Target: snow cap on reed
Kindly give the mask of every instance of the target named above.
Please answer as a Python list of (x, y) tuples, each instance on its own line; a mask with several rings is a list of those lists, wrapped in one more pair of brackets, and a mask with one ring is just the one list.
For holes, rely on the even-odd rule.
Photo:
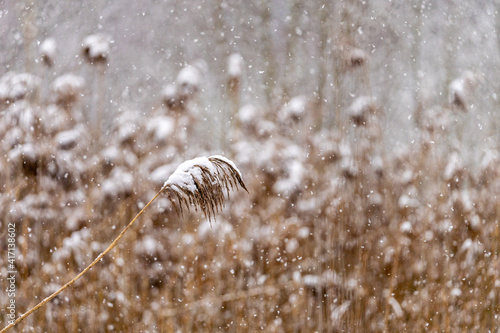
[(183, 213), (183, 206), (187, 208), (191, 205), (194, 205), (196, 210), (201, 209), (207, 218), (211, 220), (213, 216), (223, 208), (225, 199), (229, 196), (229, 190), (237, 188), (239, 186), (248, 191), (242, 179), (240, 172), (233, 162), (223, 156), (218, 155), (209, 157), (198, 157), (194, 159), (186, 161), (179, 165), (175, 171), (164, 184), (162, 190), (171, 197), (177, 199), (177, 203), (173, 202), (178, 213)]

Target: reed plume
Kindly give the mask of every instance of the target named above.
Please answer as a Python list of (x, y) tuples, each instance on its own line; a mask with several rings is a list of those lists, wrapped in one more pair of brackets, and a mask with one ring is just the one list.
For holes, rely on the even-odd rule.
[(199, 157), (185, 162), (181, 164), (163, 185), (161, 190), (178, 201), (174, 206), (180, 215), (183, 211), (183, 206), (187, 208), (192, 204), (196, 210), (201, 209), (206, 217), (210, 220), (221, 210), (224, 204), (225, 197), (224, 192), (229, 196), (229, 190), (235, 188), (239, 185), (248, 192), (248, 191), (241, 178), (241, 174), (234, 164), (229, 160), (221, 156), (212, 156), (210, 157)]

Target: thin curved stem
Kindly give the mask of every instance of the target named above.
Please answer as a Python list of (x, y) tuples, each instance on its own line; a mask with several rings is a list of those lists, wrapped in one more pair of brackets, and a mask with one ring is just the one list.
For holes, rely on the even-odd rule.
[(118, 241), (122, 238), (125, 233), (153, 202), (162, 192), (163, 188), (141, 209), (141, 210), (131, 221), (123, 230), (103, 252), (92, 261), (87, 267), (71, 280), (64, 285), (52, 294), (43, 300), (18, 318), (12, 323), (7, 326), (0, 331), (0, 333), (3, 333), (17, 324), (34, 312), (51, 300), (75, 282), (83, 275), (88, 271), (98, 262), (109, 252), (115, 247)]

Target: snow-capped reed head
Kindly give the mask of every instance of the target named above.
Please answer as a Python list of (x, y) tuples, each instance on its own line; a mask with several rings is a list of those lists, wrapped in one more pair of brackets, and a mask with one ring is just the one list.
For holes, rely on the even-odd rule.
[(234, 53), (229, 56), (227, 66), (227, 72), (229, 77), (228, 80), (228, 86), (231, 92), (237, 92), (239, 88), (243, 69), (243, 60), (242, 56), (238, 53)]
[(238, 53), (234, 53), (229, 56), (228, 61), (227, 68), (228, 74), (230, 78), (240, 78), (242, 74), (243, 66), (243, 60), (242, 56)]
[(11, 166), (11, 176), (14, 176), (15, 174), (19, 174), (19, 170), (22, 170), (24, 175), (29, 176), (36, 176), (39, 168), (39, 161), (41, 157), (41, 151), (34, 144), (30, 143), (27, 143), (20, 145), (10, 151), (7, 159)]
[(83, 125), (77, 125), (76, 127), (69, 130), (62, 131), (57, 134), (54, 139), (56, 145), (58, 149), (63, 150), (70, 150), (74, 148), (84, 139), (84, 135), (85, 131)]
[(111, 38), (107, 35), (101, 34), (93, 34), (88, 36), (83, 40), (81, 45), (84, 58), (91, 64), (98, 63), (106, 63), (109, 57), (110, 49)]
[(352, 47), (354, 48), (349, 48), (345, 54), (346, 67), (349, 69), (360, 67), (366, 64), (369, 58), (367, 53), (363, 50), (358, 48)]
[(183, 213), (183, 207), (189, 209), (189, 205), (194, 205), (196, 210), (200, 209), (210, 221), (217, 212), (223, 208), (225, 199), (229, 196), (230, 189), (235, 189), (239, 186), (248, 191), (244, 183), (240, 172), (233, 162), (222, 156), (217, 155), (209, 157), (200, 157), (186, 161), (179, 165), (175, 171), (163, 185), (162, 191), (170, 197), (175, 208), (178, 213)]
[(202, 60), (196, 60), (190, 65), (183, 67), (179, 72), (176, 78), (177, 90), (177, 94), (182, 98), (187, 98), (195, 94), (199, 91), (202, 79), (208, 68), (207, 64)]
[(201, 80), (201, 74), (199, 70), (194, 66), (188, 65), (180, 70), (176, 78), (177, 87), (177, 91), (179, 95), (184, 97), (190, 96), (198, 92)]
[(349, 115), (350, 119), (354, 124), (358, 126), (365, 126), (369, 115), (375, 112), (375, 107), (374, 98), (367, 96), (361, 96), (354, 100), (350, 106), (348, 110)]
[(184, 104), (178, 94), (177, 90), (177, 86), (174, 84), (168, 84), (161, 92), (161, 93), (163, 105), (172, 110), (179, 110), (183, 108)]
[(65, 108), (69, 107), (75, 103), (80, 97), (83, 91), (85, 85), (85, 81), (82, 77), (71, 74), (65, 74), (55, 79), (52, 85), (52, 90), (55, 96), (55, 100), (56, 104), (60, 106)]
[(0, 103), (9, 103), (26, 98), (29, 95), (35, 94), (38, 88), (40, 83), (40, 79), (38, 77), (28, 73), (22, 73), (18, 74), (13, 72), (8, 72), (0, 78)]
[(243, 128), (249, 132), (255, 132), (257, 124), (259, 120), (260, 115), (258, 109), (254, 105), (250, 104), (244, 104), (238, 111), (236, 117), (237, 121), (241, 124)]
[(354, 159), (352, 151), (350, 146), (346, 142), (341, 142), (339, 146), (339, 150), (341, 158), (340, 161), (340, 168), (344, 177), (349, 180), (351, 180), (357, 177), (359, 171)]
[(372, 157), (370, 161), (370, 164), (373, 170), (378, 177), (382, 177), (384, 175), (385, 169), (385, 163), (383, 158), (380, 155), (376, 155)]
[(51, 67), (54, 63), (55, 58), (57, 50), (56, 46), (56, 42), (54, 38), (50, 37), (46, 39), (41, 43), (40, 42), (39, 50), (42, 61), (47, 67)]
[(457, 78), (450, 83), (449, 88), (449, 102), (463, 111), (467, 111), (469, 107), (469, 99), (478, 81), (478, 76), (474, 73), (472, 71), (466, 70)]
[(135, 147), (138, 148), (136, 144), (140, 133), (140, 129), (144, 126), (144, 119), (140, 117), (139, 111), (131, 110), (123, 110), (116, 120), (114, 126), (113, 130), (119, 143), (123, 146), (127, 146), (131, 148)]
[(290, 125), (299, 121), (304, 118), (307, 105), (307, 97), (303, 95), (293, 97), (279, 112), (279, 117), (280, 121), (286, 125)]

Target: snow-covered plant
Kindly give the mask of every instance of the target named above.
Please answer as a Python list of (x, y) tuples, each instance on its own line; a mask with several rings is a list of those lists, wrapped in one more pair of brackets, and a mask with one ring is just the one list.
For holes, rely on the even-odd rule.
[(92, 64), (95, 63), (107, 63), (110, 51), (110, 37), (106, 35), (102, 34), (94, 34), (86, 37), (82, 42), (82, 50), (85, 60)]
[(234, 53), (229, 56), (228, 61), (228, 65), (227, 69), (228, 71), (228, 75), (232, 78), (240, 78), (242, 74), (243, 64), (243, 57), (238, 53)]
[(242, 180), (240, 172), (230, 159), (219, 156), (201, 157), (182, 163), (168, 179), (163, 186), (162, 190), (169, 195), (177, 200), (178, 204), (174, 206), (181, 214), (184, 207), (188, 208), (193, 205), (203, 211), (206, 216), (210, 219), (224, 206), (225, 194), (229, 196), (229, 190), (239, 187), (238, 185), (247, 190)]
[(155, 143), (160, 144), (167, 143), (175, 131), (175, 121), (172, 117), (164, 116), (156, 116), (149, 119), (146, 125), (147, 130), (152, 134), (152, 137)]
[(312, 137), (311, 148), (313, 152), (313, 156), (320, 161), (329, 162), (333, 162), (337, 161), (340, 157), (339, 144), (340, 146), (340, 134), (335, 131), (325, 130), (320, 132), (316, 135)]
[(367, 118), (375, 109), (375, 105), (372, 97), (366, 96), (361, 96), (353, 101), (349, 108), (349, 115), (352, 122), (358, 126), (362, 125), (366, 125)]
[(9, 105), (3, 113), (2, 118), (2, 123), (0, 127), (0, 133), (7, 133), (13, 130), (17, 132), (20, 131), (25, 134), (20, 137), (18, 137), (16, 141), (24, 141), (33, 134), (33, 130), (36, 125), (37, 117), (37, 110), (32, 104), (27, 101), (22, 100)]
[(498, 152), (489, 149), (484, 151), (483, 151), (481, 160), (479, 164), (479, 170), (478, 181), (484, 184), (486, 184), (492, 180), (498, 178), (499, 170), (498, 166), (498, 162), (500, 158)]
[(106, 109), (106, 93), (107, 89), (105, 88), (106, 74), (106, 70), (108, 63), (110, 51), (110, 45), (113, 41), (109, 35), (99, 33), (97, 34), (89, 35), (82, 41), (81, 48), (84, 59), (95, 69), (92, 87), (92, 103), (86, 120), (89, 121), (93, 137), (94, 137), (96, 142), (100, 143), (102, 132), (106, 133), (103, 127), (103, 116), (107, 110)]
[(166, 85), (161, 93), (162, 101), (167, 108), (174, 111), (184, 111), (186, 108), (186, 104), (199, 92), (203, 77), (207, 71), (207, 64), (202, 60), (199, 60), (187, 65), (180, 70), (177, 75), (174, 83)]
[(70, 150), (77, 146), (83, 135), (84, 131), (83, 126), (79, 125), (72, 129), (64, 131), (59, 132), (55, 137), (55, 142), (57, 147), (62, 150)]
[(235, 118), (236, 120), (237, 130), (242, 132), (247, 135), (253, 135), (257, 132), (260, 116), (259, 110), (255, 106), (251, 104), (247, 104), (239, 108)]
[(42, 42), (39, 47), (39, 51), (43, 62), (46, 66), (50, 67), (54, 64), (54, 60), (57, 52), (55, 39), (51, 37), (49, 37)]
[(298, 145), (289, 145), (288, 147), (284, 148), (282, 152), (283, 156), (282, 175), (273, 186), (273, 190), (277, 193), (279, 193), (286, 197), (292, 197), (292, 195), (300, 193), (301, 189), (301, 184), (303, 184), (306, 177), (307, 171), (301, 158), (306, 155)]
[(55, 103), (65, 108), (69, 107), (77, 101), (81, 95), (82, 92), (85, 85), (85, 81), (82, 77), (71, 74), (64, 74), (56, 79), (52, 85), (52, 89), (55, 95)]
[(279, 117), (281, 121), (287, 125), (290, 125), (304, 118), (307, 105), (307, 97), (303, 95), (299, 95), (294, 97), (280, 110)]
[(469, 99), (478, 80), (476, 74), (470, 71), (464, 71), (461, 75), (450, 83), (449, 88), (449, 102), (464, 111), (467, 111), (469, 107)]
[(172, 202), (178, 213), (182, 213), (184, 207), (189, 209), (192, 204), (196, 210), (201, 209), (210, 221), (222, 209), (231, 189), (235, 189), (239, 186), (247, 190), (242, 178), (241, 173), (232, 161), (222, 156), (218, 156), (200, 157), (183, 162), (167, 180), (162, 187), (156, 194), (129, 223), (107, 248), (93, 260), (90, 264), (71, 280), (43, 300), (0, 331), (2, 333), (16, 325), (31, 314), (40, 308), (74, 283), (87, 272), (118, 244), (117, 243), (134, 223), (161, 194), (165, 193), (171, 197), (176, 198)]
[(30, 143), (25, 143), (16, 147), (9, 152), (8, 157), (12, 164), (12, 169), (11, 173), (17, 173), (19, 169), (23, 170), (23, 173), (27, 175), (35, 175), (37, 171), (37, 165), (40, 158), (41, 153), (34, 144)]
[(339, 150), (341, 158), (340, 163), (340, 167), (344, 176), (348, 179), (354, 179), (358, 174), (358, 169), (353, 158), (353, 154), (350, 146), (344, 142), (342, 142), (339, 147)]
[(237, 91), (239, 86), (243, 69), (243, 57), (238, 53), (234, 53), (229, 56), (227, 66), (227, 71), (229, 78), (228, 84), (231, 91)]
[(177, 88), (175, 84), (170, 84), (166, 86), (165, 87), (161, 93), (164, 105), (170, 109), (174, 109), (174, 110), (178, 109), (183, 106), (177, 93)]
[(176, 77), (177, 93), (181, 98), (188, 98), (197, 93), (200, 87), (201, 82), (205, 71), (206, 71), (206, 63), (199, 61), (192, 65), (188, 65), (181, 69)]
[(354, 68), (362, 66), (368, 61), (368, 54), (363, 50), (359, 48), (350, 48), (346, 53), (345, 57), (347, 68)]
[(0, 78), (0, 103), (7, 103), (16, 101), (25, 98), (29, 94), (35, 92), (38, 87), (40, 83), (40, 79), (36, 76), (29, 73), (21, 73), (9, 72)]

